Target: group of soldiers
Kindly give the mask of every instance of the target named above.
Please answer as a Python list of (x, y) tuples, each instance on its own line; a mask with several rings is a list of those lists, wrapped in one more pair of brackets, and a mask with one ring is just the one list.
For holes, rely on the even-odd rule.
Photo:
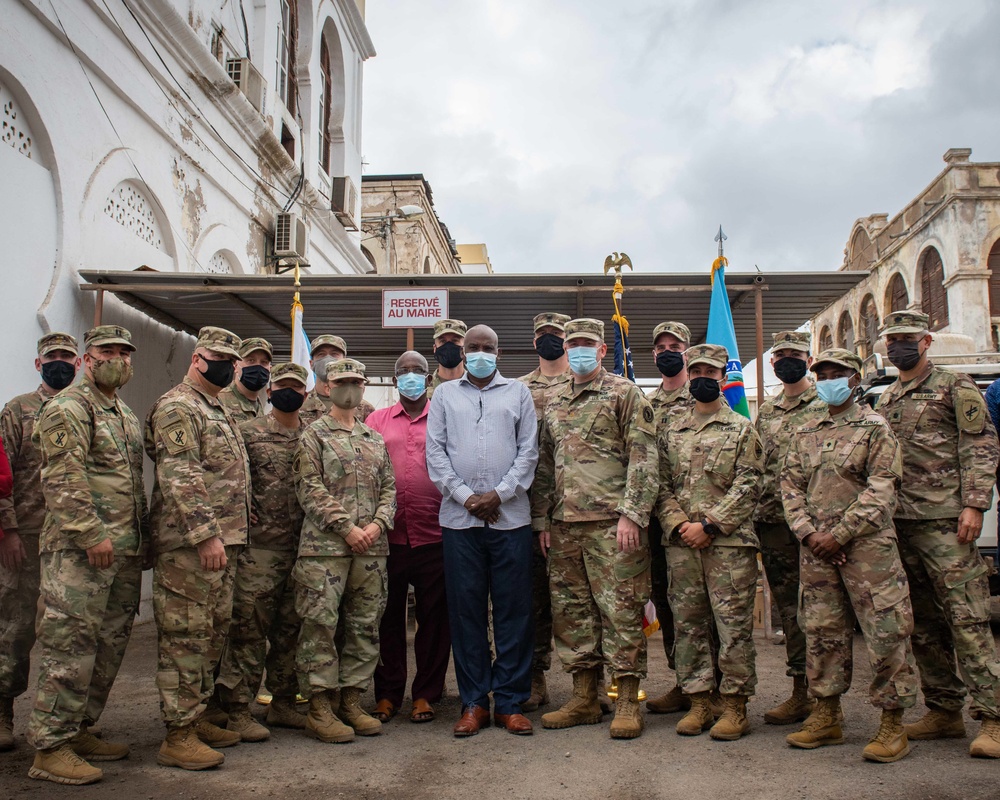
[[(604, 323), (547, 312), (533, 319), (538, 369), (523, 377), (536, 403), (539, 460), (533, 487), (535, 655), (526, 712), (550, 702), (545, 678), (553, 647), (574, 683), (568, 703), (541, 716), (546, 729), (598, 723), (605, 711), (604, 670), (618, 686), (611, 737), (636, 738), (643, 730), (638, 684), (646, 677), (645, 602), (653, 598), (677, 686), (646, 704), (653, 713), (683, 713), (676, 732), (733, 741), (748, 733), (747, 703), (756, 685), (753, 615), (760, 556), (786, 631), (791, 697), (764, 715), (769, 724), (803, 724), (787, 743), (806, 749), (843, 743), (840, 697), (850, 685), (854, 623), (860, 624), (872, 665), (872, 704), (882, 709), (882, 723), (862, 755), (871, 761), (895, 761), (909, 753), (908, 740), (965, 736), (962, 712), (967, 695), (982, 726), (970, 754), (1000, 759), (1000, 670), (989, 626), (987, 567), (975, 545), (991, 496), (1000, 447), (981, 394), (971, 379), (932, 366), (927, 316), (894, 311), (882, 331), (900, 375), (872, 411), (856, 403), (862, 363), (854, 353), (831, 349), (812, 357), (808, 333), (776, 333), (772, 361), (783, 390), (762, 407), (754, 424), (728, 407), (723, 394), (729, 359), (725, 347), (692, 343), (684, 324), (666, 321), (654, 329), (652, 353), (663, 382), (648, 399), (636, 385), (604, 370)], [(14, 473), (14, 493), (0, 508), (0, 750), (13, 748), (13, 699), (26, 690), (39, 594), (44, 611), (37, 623), (39, 684), (26, 735), (37, 751), (29, 775), (66, 784), (92, 783), (103, 775), (92, 763), (126, 758), (129, 747), (100, 739), (94, 732), (121, 662), (139, 604), (141, 571), (152, 567), (158, 654), (156, 681), (166, 736), (157, 755), (160, 764), (198, 771), (224, 763), (219, 748), (268, 738), (270, 731), (249, 712), (267, 671), (268, 724), (298, 728), (323, 742), (344, 742), (382, 729), (360, 705), (378, 660), (378, 625), (386, 604), (388, 538), (397, 505), (392, 464), (381, 436), (367, 426), (366, 371), (339, 336), (323, 335), (311, 342), (315, 390), (304, 366), (274, 361), (270, 343), (209, 326), (201, 330), (183, 381), (156, 401), (142, 426), (117, 393), (131, 377), (134, 346), (128, 329), (108, 324), (87, 331), (82, 356), (72, 335), (51, 333), (38, 340), (39, 389), (11, 400), (0, 415), (0, 430)], [(424, 375), (427, 391), (463, 376), (464, 322), (446, 319), (434, 331), (435, 374)], [(914, 704), (919, 681), (928, 709), (922, 719), (904, 727), (902, 711)], [(154, 486), (148, 510), (142, 479), (143, 452), (154, 464)], [(307, 714), (296, 707), (298, 693), (309, 701)]]

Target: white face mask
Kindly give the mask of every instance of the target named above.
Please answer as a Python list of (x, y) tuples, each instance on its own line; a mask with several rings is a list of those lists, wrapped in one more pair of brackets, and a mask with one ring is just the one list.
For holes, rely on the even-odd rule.
[(824, 402), (831, 406), (840, 406), (847, 402), (851, 396), (853, 389), (850, 387), (849, 378), (844, 377), (825, 380), (821, 380), (816, 383), (817, 396)]

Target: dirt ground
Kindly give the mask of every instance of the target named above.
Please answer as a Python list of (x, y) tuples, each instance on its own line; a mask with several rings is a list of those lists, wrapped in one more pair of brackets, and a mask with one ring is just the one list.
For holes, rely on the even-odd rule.
[[(912, 755), (895, 765), (865, 763), (859, 753), (877, 727), (878, 713), (865, 700), (869, 671), (861, 639), (855, 641), (856, 669), (854, 689), (844, 698), (846, 745), (810, 751), (792, 750), (783, 741), (790, 729), (763, 724), (763, 711), (782, 700), (790, 685), (784, 674), (784, 648), (757, 638), (759, 690), (751, 705), (752, 734), (737, 742), (715, 742), (707, 736), (684, 738), (673, 732), (678, 716), (646, 715), (647, 730), (638, 741), (611, 741), (607, 723), (560, 731), (541, 730), (540, 711), (529, 715), (536, 725), (535, 736), (519, 738), (492, 727), (469, 739), (455, 740), (450, 730), (460, 710), (452, 671), (436, 721), (419, 725), (408, 722), (408, 706), (386, 727), (384, 735), (339, 745), (318, 743), (297, 731), (276, 729), (268, 742), (227, 748), (223, 767), (197, 774), (158, 766), (155, 759), (163, 735), (153, 678), (155, 667), (155, 629), (150, 623), (136, 626), (122, 670), (101, 723), (106, 738), (131, 744), (130, 759), (103, 765), (105, 780), (90, 787), (63, 787), (26, 778), (33, 752), (23, 739), (29, 696), (15, 703), (17, 750), (0, 755), (0, 800), (39, 800), (52, 797), (108, 798), (120, 793), (125, 800), (172, 798), (325, 798), (435, 800), (466, 797), (636, 800), (648, 798), (767, 798), (819, 800), (823, 798), (894, 798), (940, 800), (1000, 797), (1000, 762), (971, 759), (967, 754), (970, 739), (912, 743)], [(643, 687), (655, 694), (672, 686), (658, 634), (650, 640), (650, 678)], [(557, 669), (549, 674), (554, 704), (561, 704), (570, 694), (571, 679)], [(970, 735), (978, 731), (978, 723), (967, 719)], [(908, 721), (922, 713), (916, 708), (907, 713)]]

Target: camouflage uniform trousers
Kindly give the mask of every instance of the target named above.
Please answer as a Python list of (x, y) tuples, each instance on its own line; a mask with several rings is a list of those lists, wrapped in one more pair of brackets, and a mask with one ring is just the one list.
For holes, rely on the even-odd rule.
[(308, 698), (315, 692), (351, 687), (367, 690), (379, 658), (379, 625), (386, 606), (388, 585), (387, 556), (349, 556), (299, 557), (292, 574), (295, 587), (295, 608), (302, 620), (295, 661), (300, 692)]
[(295, 653), (301, 622), (295, 610), (295, 595), (291, 575), (296, 559), (296, 552), (271, 550), (248, 547), (239, 555), (233, 598), (232, 621), (221, 661), (218, 682), (223, 703), (249, 704), (256, 696), (266, 670), (268, 690), (276, 697), (293, 697), (298, 690), (295, 668)]
[[(928, 706), (951, 711), (962, 709), (967, 691), (971, 696), (971, 713), (975, 719), (983, 716), (1000, 717), (1000, 665), (990, 627), (990, 600), (986, 565), (975, 544), (960, 544), (957, 539), (957, 518), (936, 520), (895, 520), (900, 552), (909, 583), (914, 619), (914, 629), (911, 640), (925, 701)], [(956, 656), (961, 677), (955, 671)]]
[(762, 562), (774, 604), (777, 608), (785, 636), (787, 675), (791, 677), (806, 675), (806, 639), (798, 621), (800, 544), (786, 523), (756, 522), (755, 526), (760, 543)]
[(550, 534), (549, 571), (553, 626), (557, 652), (566, 672), (600, 669), (607, 663), (614, 677), (633, 676), (645, 678), (647, 663), (646, 639), (642, 625), (644, 607), (650, 592), (649, 551), (644, 530), (640, 548), (632, 553), (619, 553), (616, 535), (618, 523), (617, 519), (574, 523), (553, 522)]
[(111, 566), (101, 570), (91, 566), (84, 550), (61, 550), (41, 554), (41, 592), (44, 610), (37, 632), (40, 649), (38, 692), (27, 730), (28, 742), (37, 749), (50, 749), (70, 741), (79, 731), (82, 723), (94, 724), (99, 720), (122, 661), (140, 601), (141, 557), (116, 555)]
[(202, 570), (197, 548), (183, 547), (161, 553), (157, 556), (153, 579), (153, 605), (158, 634), (158, 660), (156, 682), (160, 698), (161, 715), (168, 728), (181, 728), (195, 723), (203, 713), (214, 690), (214, 676), (228, 633), (232, 612), (233, 593), (240, 546), (226, 546), (227, 567), (219, 572)]
[[(542, 553), (538, 537), (534, 535), (532, 549), (532, 581), (534, 632), (534, 650), (531, 669), (535, 671), (548, 671), (551, 665), (553, 627), (547, 558)], [(489, 627), (492, 635), (492, 623)]]
[(0, 564), (0, 697), (14, 698), (25, 692), (28, 686), (31, 650), (35, 643), (37, 607), (40, 593), (39, 535), (26, 535), (22, 533), (20, 537), (27, 555), (17, 571), (9, 570)]
[(848, 561), (842, 565), (829, 564), (816, 557), (808, 547), (801, 547), (801, 606), (799, 612), (807, 643), (806, 664), (810, 693), (817, 697), (833, 697), (846, 693), (852, 682), (855, 619), (861, 625), (872, 672), (870, 691), (872, 705), (882, 709), (910, 708), (915, 704), (918, 680), (909, 638), (913, 628), (913, 616), (906, 578), (895, 541), (885, 536), (866, 536), (849, 542), (843, 549)]
[[(721, 694), (752, 696), (757, 682), (755, 663), (756, 652), (753, 637), (753, 612), (758, 571), (755, 547), (710, 546), (700, 551), (684, 546), (670, 545), (666, 548), (670, 579), (669, 594), (675, 625), (675, 654), (678, 683), (685, 694), (710, 691), (718, 687)], [(717, 684), (713, 668), (711, 643), (713, 620), (719, 636), (718, 666), (722, 674), (721, 683)]]

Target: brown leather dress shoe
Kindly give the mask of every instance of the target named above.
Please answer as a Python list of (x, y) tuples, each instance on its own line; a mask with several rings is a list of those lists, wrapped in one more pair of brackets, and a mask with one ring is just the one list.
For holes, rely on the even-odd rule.
[(532, 724), (526, 717), (519, 713), (513, 714), (496, 714), (495, 712), (494, 717), (495, 724), (499, 727), (505, 728), (509, 732), (516, 735), (533, 735), (533, 730)]
[(453, 732), (455, 737), (466, 737), (478, 734), (479, 730), (490, 725), (490, 711), (478, 706), (469, 706), (454, 727)]

